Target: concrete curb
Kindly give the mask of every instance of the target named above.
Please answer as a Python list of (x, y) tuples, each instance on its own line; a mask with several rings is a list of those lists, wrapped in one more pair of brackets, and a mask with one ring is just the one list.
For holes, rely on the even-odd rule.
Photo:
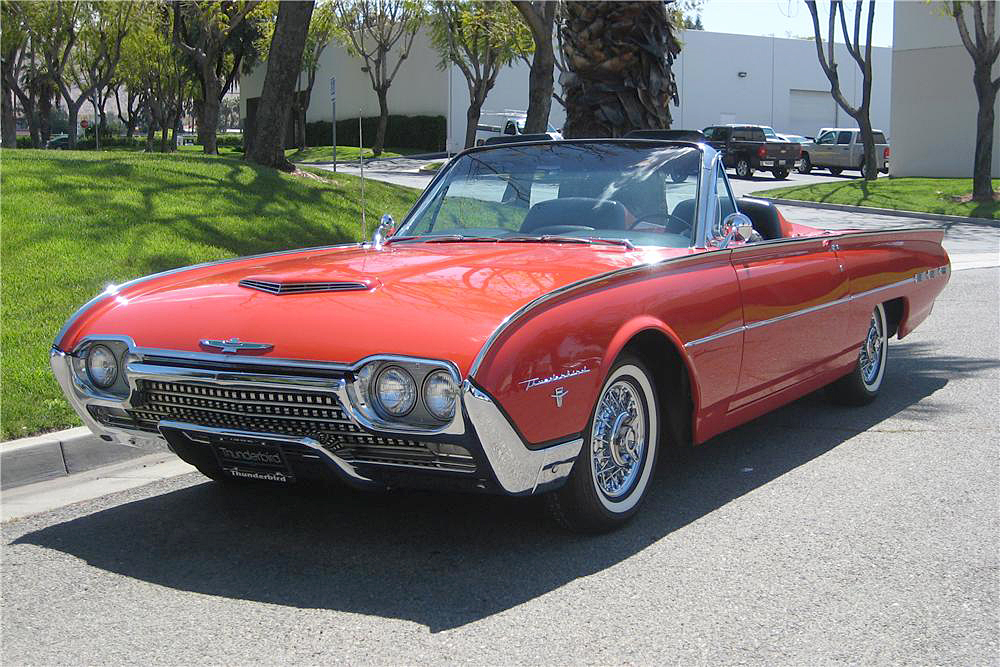
[(871, 207), (856, 206), (768, 197), (751, 193), (747, 196), (772, 202), (777, 205), (787, 205), (848, 212), (911, 218), (941, 222), (977, 224), (1000, 228), (1000, 221), (990, 219), (896, 210)]
[(166, 449), (165, 445), (154, 449), (130, 447), (104, 441), (96, 436), (86, 427), (78, 427), (43, 435), (0, 443), (0, 488), (7, 489), (65, 476), (148, 455)]

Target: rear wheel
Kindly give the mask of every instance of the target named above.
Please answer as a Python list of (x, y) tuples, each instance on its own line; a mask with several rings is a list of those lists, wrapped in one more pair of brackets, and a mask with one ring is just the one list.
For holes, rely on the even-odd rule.
[[(866, 162), (862, 162), (861, 166), (860, 166), (859, 170), (861, 174), (862, 178), (869, 179), (869, 173)], [(874, 176), (877, 178), (878, 171), (876, 169)]]
[(602, 388), (587, 428), (587, 435), (566, 486), (546, 496), (548, 508), (554, 519), (565, 527), (578, 532), (604, 532), (621, 526), (636, 513), (647, 492), (658, 456), (659, 414), (655, 386), (651, 375), (640, 359), (624, 353), (615, 363)]
[(858, 361), (851, 373), (838, 380), (829, 386), (830, 395), (836, 402), (848, 405), (864, 405), (874, 400), (878, 395), (883, 379), (887, 361), (887, 350), (888, 330), (885, 310), (883, 304), (878, 304), (872, 312), (868, 330), (859, 350)]
[(784, 167), (781, 167), (773, 169), (772, 173), (775, 179), (782, 180), (787, 179), (789, 175), (789, 169)]
[(753, 175), (753, 169), (748, 158), (742, 157), (737, 160), (735, 167), (736, 175), (741, 178), (751, 178)]
[(812, 164), (808, 154), (804, 153), (801, 158), (801, 160), (797, 169), (799, 173), (804, 174), (809, 174), (812, 169)]
[(835, 176), (839, 176), (842, 172), (842, 168), (836, 167), (830, 167), (829, 170), (830, 173)]

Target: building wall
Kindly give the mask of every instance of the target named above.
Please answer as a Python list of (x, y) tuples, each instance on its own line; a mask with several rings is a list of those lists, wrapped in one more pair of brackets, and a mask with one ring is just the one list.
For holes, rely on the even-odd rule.
[[(819, 64), (814, 41), (685, 30), (682, 35), (683, 49), (674, 66), (679, 88), (680, 106), (672, 106), (674, 128), (700, 129), (708, 125), (723, 123), (747, 123), (769, 125), (779, 132), (813, 136), (821, 126), (856, 126), (854, 120), (838, 107), (831, 94), (829, 82)], [(891, 78), (891, 49), (876, 46), (873, 50), (873, 96), (870, 114), (873, 126), (891, 135), (889, 82)], [(843, 94), (855, 106), (861, 99), (861, 73), (842, 44), (835, 51)]]
[[(334, 40), (323, 52), (311, 96), (307, 116), (309, 122), (331, 119), (330, 78), (336, 76), (336, 119), (357, 118), (360, 112), (362, 116), (377, 116), (379, 112), (378, 99), (372, 87), (368, 74), (362, 71), (363, 62), (348, 53)], [(427, 34), (421, 31), (416, 37), (408, 58), (401, 64), (388, 92), (389, 113), (411, 115), (445, 115), (447, 110), (447, 74), (438, 69), (439, 58), (430, 45)], [(260, 97), (267, 66), (261, 65), (240, 79), (240, 105), (241, 117), (246, 118), (246, 99)], [(395, 63), (397, 48), (390, 55), (389, 62)], [(303, 75), (303, 81), (297, 89), (304, 90), (306, 82)]]
[[(971, 178), (973, 169), (978, 105), (972, 80), (974, 63), (963, 45), (954, 19), (941, 14), (940, 3), (896, 2), (894, 8), (893, 74), (891, 87), (893, 135), (891, 174), (895, 176), (956, 177)], [(996, 148), (1000, 134), (1000, 122), (994, 129), (992, 173), (994, 178), (1000, 177), (1000, 153)], [(997, 78), (1000, 65), (994, 64), (993, 77)], [(1000, 103), (994, 111), (1000, 119)], [(971, 16), (966, 16), (967, 26), (971, 26)]]
[[(683, 32), (684, 49), (673, 66), (679, 87), (680, 107), (671, 107), (674, 128), (700, 129), (708, 125), (729, 122), (758, 123), (773, 126), (777, 131), (813, 136), (821, 126), (854, 126), (854, 121), (839, 109), (829, 93), (829, 84), (818, 63), (813, 41), (694, 31)], [(454, 65), (444, 72), (437, 68), (439, 59), (424, 34), (420, 34), (389, 91), (390, 113), (443, 115), (449, 118), (448, 149), (454, 151), (463, 148), (469, 95), (464, 75)], [(357, 117), (359, 107), (365, 116), (378, 114), (377, 100), (366, 74), (361, 71), (361, 62), (333, 43), (325, 50), (308, 111), (308, 121), (330, 120), (329, 77), (337, 76), (337, 118)], [(502, 71), (484, 106), (484, 111), (525, 110), (528, 103), (528, 64), (518, 61)], [(872, 118), (874, 126), (891, 135), (889, 107), (889, 85), (892, 59), (890, 48), (875, 48)], [(845, 95), (855, 103), (860, 99), (860, 75), (843, 46), (837, 52)], [(245, 117), (245, 99), (260, 96), (265, 67), (259, 66), (252, 74), (241, 79), (241, 114)], [(566, 119), (562, 105), (553, 100), (549, 124), (561, 129)], [(495, 124), (485, 117), (483, 123)]]

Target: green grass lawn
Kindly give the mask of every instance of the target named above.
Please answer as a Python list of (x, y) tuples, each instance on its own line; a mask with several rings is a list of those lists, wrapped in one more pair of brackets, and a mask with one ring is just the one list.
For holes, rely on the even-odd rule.
[[(0, 247), (0, 336), (3, 351), (0, 396), (0, 439), (20, 437), (80, 423), (60, 393), (48, 367), (48, 352), (54, 336), (68, 316), (107, 285), (170, 268), (221, 258), (356, 240), (360, 235), (359, 180), (349, 175), (324, 173), (322, 179), (286, 174), (229, 158), (181, 152), (170, 155), (117, 152), (21, 150), (0, 150), (0, 223), (3, 232)], [(366, 212), (370, 224), (386, 211), (401, 220), (419, 192), (370, 180), (366, 185)]]
[[(302, 150), (293, 148), (285, 151), (286, 156), (291, 162), (302, 164), (329, 162), (333, 161), (333, 146), (310, 147)], [(339, 162), (358, 162), (360, 148), (349, 146), (337, 146), (337, 158)], [(399, 157), (400, 153), (388, 149), (382, 152), (381, 157)], [(366, 160), (372, 158), (373, 154), (371, 148), (366, 148), (363, 155)]]
[[(1000, 202), (982, 203), (953, 201), (958, 197), (971, 193), (972, 185), (971, 179), (889, 178), (881, 178), (874, 182), (855, 180), (779, 188), (752, 193), (760, 196), (809, 201), (961, 216), (998, 219), (1000, 215)], [(994, 189), (1000, 188), (1000, 180), (993, 180)]]

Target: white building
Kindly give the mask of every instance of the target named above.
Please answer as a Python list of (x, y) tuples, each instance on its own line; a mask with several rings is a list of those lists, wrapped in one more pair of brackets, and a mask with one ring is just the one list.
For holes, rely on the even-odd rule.
[[(778, 131), (813, 136), (821, 126), (854, 126), (853, 120), (838, 108), (832, 97), (812, 41), (694, 31), (682, 33), (683, 49), (673, 68), (679, 89), (680, 106), (671, 109), (674, 128), (700, 129), (708, 125), (734, 122), (770, 125)], [(408, 59), (404, 62), (389, 91), (390, 113), (408, 115), (440, 115), (448, 117), (448, 149), (462, 149), (469, 97), (465, 79), (457, 67), (438, 69), (439, 58), (423, 33), (417, 36)], [(336, 77), (338, 119), (378, 115), (378, 102), (360, 62), (334, 43), (325, 50), (308, 110), (307, 121), (330, 120), (329, 78)], [(487, 111), (527, 108), (528, 64), (518, 62), (502, 71), (483, 109)], [(887, 48), (874, 48), (874, 82), (871, 115), (873, 126), (890, 134), (890, 87), (892, 52)], [(837, 49), (843, 92), (854, 104), (860, 99), (860, 73), (843, 47)], [(263, 65), (241, 80), (241, 115), (246, 116), (246, 99), (260, 96), (265, 69)], [(550, 123), (561, 128), (566, 117), (560, 105), (553, 100)]]
[[(978, 104), (973, 84), (973, 61), (963, 45), (954, 19), (943, 14), (941, 3), (896, 2), (894, 6), (892, 64), (892, 118), (893, 136), (891, 172), (894, 176), (955, 177), (971, 178), (973, 169)], [(1000, 152), (996, 149), (1000, 135), (1000, 103), (995, 110), (998, 121), (994, 128), (992, 177), (1000, 177)], [(968, 7), (966, 19), (971, 36), (975, 39), (971, 21), (972, 9)], [(997, 78), (1000, 65), (994, 63), (993, 78)]]

